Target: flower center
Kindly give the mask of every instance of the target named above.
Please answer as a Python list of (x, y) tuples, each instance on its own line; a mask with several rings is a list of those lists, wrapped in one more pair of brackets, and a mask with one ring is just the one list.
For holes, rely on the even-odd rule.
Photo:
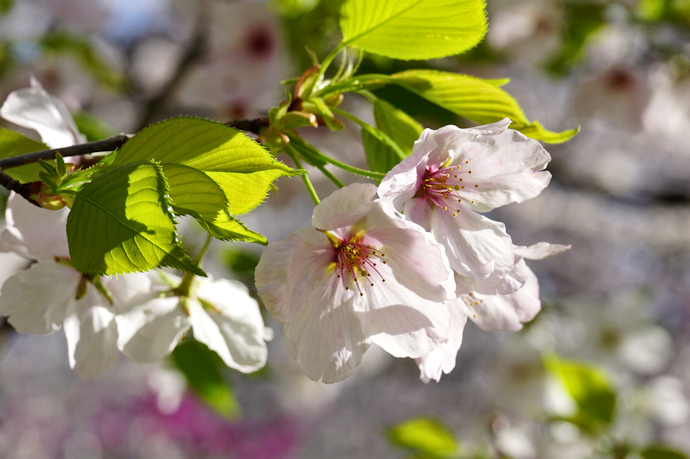
[[(463, 181), (463, 176), (473, 172), (468, 169), (463, 171), (463, 165), (459, 165), (449, 166), (448, 161), (439, 167), (435, 165), (427, 166), (424, 175), (423, 185), (414, 197), (425, 197), (430, 204), (450, 213), (455, 217), (461, 210), (461, 204), (463, 201), (462, 194), (466, 186), (470, 187), (477, 188), (478, 184), (468, 184), (467, 180)], [(468, 165), (470, 161), (465, 161), (464, 165)]]
[(335, 265), (335, 270), (336, 276), (342, 280), (346, 290), (349, 289), (349, 279), (352, 279), (361, 296), (364, 295), (359, 281), (367, 281), (373, 288), (374, 284), (371, 278), (371, 272), (376, 273), (383, 283), (385, 280), (377, 268), (377, 261), (386, 265), (385, 254), (379, 250), (369, 245), (362, 242), (362, 238), (359, 234), (351, 237), (349, 241), (343, 241), (330, 233), (326, 232), (329, 239), (336, 250)]

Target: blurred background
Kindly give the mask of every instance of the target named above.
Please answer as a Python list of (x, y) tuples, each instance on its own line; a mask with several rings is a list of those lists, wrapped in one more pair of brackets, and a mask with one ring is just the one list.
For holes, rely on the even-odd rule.
[[(97, 381), (79, 381), (68, 368), (64, 335), (20, 336), (5, 327), (0, 344), (0, 458), (383, 458), (414, 457), (615, 458), (674, 459), (690, 452), (690, 53), (690, 2), (686, 0), (488, 0), (489, 33), (478, 47), (462, 56), (427, 62), (403, 62), (367, 55), (359, 73), (390, 73), (410, 68), (434, 68), (488, 78), (511, 78), (505, 89), (519, 101), (530, 120), (537, 119), (554, 132), (581, 126), (581, 132), (567, 144), (545, 146), (552, 156), (553, 182), (537, 199), (493, 211), (490, 218), (504, 221), (516, 244), (527, 245), (541, 241), (573, 245), (569, 252), (529, 264), (541, 281), (543, 311), (519, 333), (483, 332), (469, 322), (455, 370), (438, 383), (422, 384), (415, 364), (371, 349), (356, 372), (342, 384), (326, 385), (309, 381), (285, 352), (279, 324), (265, 316), (277, 336), (269, 345), (269, 366), (255, 375), (242, 375), (220, 366), (212, 355), (182, 346), (168, 363), (144, 366), (122, 361)], [(300, 75), (311, 63), (310, 52), (322, 59), (340, 39), (337, 19), (339, 0), (222, 1), (138, 0), (0, 0), (0, 101), (35, 76), (48, 91), (63, 100), (90, 141), (139, 129), (154, 121), (185, 114), (225, 121), (262, 116), (285, 97), (279, 81)], [(276, 242), (309, 222), (313, 206), (300, 180), (282, 178), (266, 203), (242, 219), (246, 225)], [(245, 244), (216, 243), (207, 266), (218, 276), (236, 278), (253, 288), (253, 270), (262, 249)], [(365, 167), (359, 128), (349, 123), (343, 132), (304, 132), (310, 142), (339, 159)], [(415, 115), (426, 127), (468, 123), (401, 90), (384, 88), (376, 94)], [(343, 103), (362, 118), (372, 120), (369, 107), (350, 94)], [(334, 185), (312, 174), (320, 196), (331, 194)], [(192, 246), (203, 238), (190, 223), (184, 235)], [(337, 173), (344, 182), (358, 178)]]

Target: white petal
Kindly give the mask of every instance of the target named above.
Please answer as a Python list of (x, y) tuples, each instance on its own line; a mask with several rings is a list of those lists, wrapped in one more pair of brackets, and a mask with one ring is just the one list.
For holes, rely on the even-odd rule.
[(6, 227), (0, 236), (0, 251), (5, 252), (12, 251), (26, 257), (41, 260), (52, 260), (55, 256), (64, 257), (69, 257), (69, 251), (66, 233), (66, 222), (69, 212), (68, 208), (53, 211), (37, 207), (15, 193), (11, 193), (8, 201), (5, 215)]
[(552, 244), (545, 242), (540, 242), (529, 246), (514, 246), (514, 252), (517, 256), (528, 259), (535, 260), (543, 259), (550, 256), (558, 254), (570, 249), (571, 245)]
[(307, 308), (298, 320), (285, 324), (284, 329), (287, 350), (310, 379), (327, 383), (335, 383), (348, 377), (361, 361), (362, 356), (369, 346), (365, 341), (361, 328), (361, 324), (354, 313), (351, 300), (331, 308), (320, 303), (304, 304)]
[(466, 302), (469, 306), (470, 318), (481, 328), (487, 330), (503, 330), (516, 331), (521, 329), (523, 323), (531, 321), (541, 309), (541, 303), (539, 297), (539, 286), (537, 277), (527, 266), (525, 262), (522, 260), (515, 265), (515, 270), (520, 272), (520, 277), (527, 279), (524, 285), (514, 293), (507, 295), (494, 295), (488, 296), (474, 293), (472, 297), (465, 296)]
[(395, 279), (387, 279), (385, 283), (376, 284), (372, 287), (366, 283), (362, 288), (363, 296), (355, 297), (355, 309), (359, 318), (364, 335), (369, 342), (377, 344), (393, 356), (417, 358), (427, 353), (446, 337), (450, 321), (450, 313), (447, 305), (441, 302), (435, 302), (420, 297), (408, 289), (406, 285), (398, 283)]
[(119, 337), (118, 346), (127, 357), (138, 362), (154, 362), (162, 359), (170, 353), (178, 343), (185, 331), (189, 330), (190, 324), (188, 318), (179, 306), (179, 300), (176, 296), (166, 298), (155, 298), (125, 313), (116, 316)]
[(269, 244), (262, 256), (255, 271), (255, 282), (258, 293), (270, 314), (280, 322), (284, 323), (296, 320), (307, 304), (319, 304), (326, 308), (330, 305), (342, 303), (344, 297), (351, 297), (353, 293), (344, 290), (339, 279), (334, 274), (331, 265), (335, 257), (335, 250), (324, 234), (311, 228), (302, 228), (289, 235), (285, 240)]
[(11, 92), (0, 109), (0, 116), (20, 126), (36, 130), (45, 144), (52, 148), (59, 148), (85, 142), (85, 138), (79, 132), (70, 113), (59, 99), (47, 93), (42, 87), (38, 81), (32, 78), (32, 87)]
[(432, 216), (432, 232), (445, 248), (452, 269), (464, 276), (481, 279), (486, 278), (494, 272), (499, 276), (505, 276), (512, 268), (514, 264), (513, 245), (510, 237), (505, 231), (505, 227), (502, 223), (493, 221), (468, 209), (464, 209), (455, 217), (446, 212), (435, 209)]
[(312, 223), (315, 229), (324, 230), (336, 231), (341, 228), (349, 227), (355, 224), (376, 206), (371, 200), (376, 193), (376, 188), (374, 184), (358, 183), (354, 183), (342, 189), (335, 191), (316, 206), (313, 212)]
[(427, 231), (431, 231), (431, 224), (434, 207), (424, 198), (415, 198), (406, 202), (403, 207), (404, 216), (411, 221), (416, 223)]
[(467, 311), (463, 302), (459, 300), (453, 300), (448, 302), (450, 313), (450, 327), (446, 338), (428, 353), (416, 359), (420, 372), (420, 377), (423, 381), (428, 382), (433, 379), (438, 382), (443, 374), (449, 374), (455, 367), (457, 355), (462, 343), (464, 327), (467, 321)]
[(117, 345), (118, 333), (112, 312), (107, 308), (96, 303), (104, 301), (92, 286), (88, 295), (76, 304), (76, 312), (65, 319), (64, 328), (67, 340), (70, 365), (74, 371), (79, 377), (93, 379), (100, 377), (103, 373), (114, 365), (119, 360), (119, 351)]
[(381, 199), (390, 199), (397, 210), (402, 211), (404, 204), (413, 198), (413, 197), (422, 186), (424, 174), (428, 160), (428, 148), (422, 140), (428, 130), (424, 130), (420, 139), (415, 144), (412, 154), (405, 158), (391, 169), (382, 180), (378, 188), (377, 192)]
[(245, 286), (236, 282), (220, 279), (221, 280), (204, 282), (199, 289), (198, 298), (211, 304), (218, 311), (207, 311), (198, 302), (190, 302), (190, 319), (196, 340), (204, 343), (218, 354), (228, 366), (244, 373), (251, 373), (261, 368), (265, 365), (267, 357), (267, 348), (264, 340), (265, 328), (259, 309), (258, 303), (250, 297)]
[(66, 316), (68, 308), (75, 300), (78, 284), (81, 278), (81, 274), (71, 267), (53, 262), (48, 261), (36, 263), (26, 270), (18, 272), (4, 283), (0, 292), (0, 315), (9, 316), (9, 321), (20, 333), (43, 334), (51, 333), (59, 329)]

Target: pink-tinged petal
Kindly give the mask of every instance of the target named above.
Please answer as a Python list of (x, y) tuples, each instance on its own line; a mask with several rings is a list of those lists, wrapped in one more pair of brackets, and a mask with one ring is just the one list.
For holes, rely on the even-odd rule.
[(494, 273), (499, 276), (505, 276), (512, 268), (514, 264), (514, 258), (511, 238), (505, 231), (505, 227), (502, 223), (493, 221), (466, 208), (455, 217), (448, 213), (435, 209), (432, 216), (432, 232), (440, 243), (445, 247), (451, 268), (463, 276), (484, 279)]
[(66, 221), (70, 209), (65, 208), (55, 211), (40, 208), (30, 203), (16, 193), (11, 193), (7, 203), (5, 216), (6, 228), (0, 235), (0, 251), (5, 252), (12, 251), (28, 258), (40, 260), (52, 260), (55, 256), (68, 257), (69, 253), (66, 232)]
[(496, 295), (488, 296), (476, 294), (472, 297), (464, 296), (469, 307), (470, 317), (480, 328), (487, 330), (501, 330), (516, 331), (521, 329), (524, 323), (532, 320), (541, 309), (541, 303), (539, 297), (539, 286), (537, 278), (522, 259), (515, 267), (514, 271), (520, 271), (520, 276), (527, 279), (525, 283), (517, 292), (507, 295)]
[(447, 302), (450, 312), (450, 325), (447, 337), (428, 353), (416, 359), (420, 372), (420, 377), (425, 383), (431, 380), (440, 381), (442, 374), (449, 374), (455, 367), (457, 355), (462, 343), (464, 330), (467, 320), (467, 308), (462, 300), (452, 300)]
[[(391, 200), (397, 210), (401, 211), (405, 203), (414, 197), (414, 196), (423, 184), (424, 171), (428, 160), (428, 152), (423, 148), (417, 148), (418, 140), (415, 144), (414, 152), (392, 168), (382, 180), (377, 190), (378, 195), (383, 199)], [(426, 130), (421, 134), (424, 137)]]
[(39, 134), (43, 142), (51, 148), (59, 148), (85, 142), (85, 137), (79, 133), (72, 117), (60, 99), (47, 93), (36, 79), (32, 78), (31, 83), (32, 87), (18, 90), (10, 93), (0, 109), (0, 116), (20, 126), (36, 130)]
[(319, 230), (329, 230), (340, 236), (339, 232), (344, 228), (348, 228), (355, 224), (376, 206), (372, 201), (372, 197), (376, 194), (376, 188), (374, 184), (358, 183), (350, 184), (346, 189), (341, 189), (334, 192), (314, 208), (312, 219), (312, 225)]
[(175, 297), (155, 298), (126, 313), (117, 315), (116, 320), (118, 328), (118, 346), (127, 357), (138, 362), (152, 362), (160, 360), (167, 356), (175, 347), (183, 335), (190, 327), (189, 319), (179, 305), (179, 298)]
[(264, 340), (265, 334), (264, 324), (256, 300), (250, 297), (245, 285), (221, 279), (216, 281), (206, 281), (199, 287), (198, 298), (207, 302), (214, 309), (206, 310), (197, 302), (190, 302), (190, 317), (195, 339), (205, 344), (219, 355), (228, 366), (244, 373), (250, 373), (264, 367), (267, 357), (267, 348)]
[(87, 296), (76, 303), (75, 313), (67, 317), (64, 322), (64, 329), (67, 340), (70, 365), (74, 372), (81, 378), (96, 379), (113, 366), (119, 360), (119, 351), (117, 346), (118, 334), (113, 313), (107, 308), (97, 304), (105, 301), (92, 286)]
[(544, 258), (558, 254), (570, 249), (571, 245), (552, 244), (545, 242), (540, 242), (529, 246), (515, 246), (514, 251), (517, 256), (527, 259), (534, 260), (544, 259)]
[(427, 200), (426, 198), (415, 198), (406, 202), (403, 207), (404, 214), (407, 219), (418, 224), (427, 231), (431, 231), (431, 222), (433, 213), (435, 209)]
[(483, 212), (515, 202), (522, 202), (538, 195), (549, 183), (551, 175), (544, 170), (551, 158), (539, 142), (526, 137), (518, 131), (507, 130), (497, 135), (482, 135), (470, 140), (463, 139), (455, 144), (455, 158), (450, 165), (459, 165), (463, 188), (457, 192), (464, 202), (474, 206), (476, 210)]
[(345, 379), (360, 363), (364, 353), (369, 347), (362, 332), (361, 325), (353, 310), (351, 300), (330, 308), (326, 305), (319, 303), (305, 303), (305, 311), (297, 320), (284, 325), (285, 341), (287, 350), (310, 379), (327, 383), (333, 383)]
[(303, 311), (307, 304), (320, 304), (326, 307), (330, 304), (339, 304), (346, 297), (352, 296), (352, 292), (345, 291), (339, 279), (334, 275), (332, 265), (335, 258), (335, 250), (324, 234), (311, 228), (302, 228), (289, 235), (285, 240), (269, 244), (262, 256), (255, 271), (255, 280), (257, 291), (270, 314), (277, 320), (283, 323), (296, 320)]
[(378, 345), (393, 356), (417, 358), (427, 353), (446, 337), (450, 320), (448, 306), (441, 302), (435, 302), (420, 297), (408, 289), (406, 285), (398, 282), (394, 279), (387, 279), (385, 283), (375, 284), (373, 287), (367, 284), (362, 287), (363, 296), (355, 297), (355, 309), (367, 341)]
[[(381, 244), (379, 250), (385, 253), (386, 267), (378, 266), (387, 282), (394, 280), (421, 297), (433, 301), (440, 302), (453, 297), (455, 292), (455, 284), (452, 271), (448, 263), (443, 246), (434, 240), (432, 235), (414, 223), (401, 220), (399, 224), (407, 226), (403, 228), (394, 228), (375, 225), (367, 229), (367, 235)], [(377, 277), (372, 273), (372, 280)], [(388, 271), (393, 278), (389, 279)]]
[(81, 274), (72, 268), (68, 266), (53, 262), (38, 262), (26, 270), (18, 272), (4, 283), (0, 292), (0, 315), (9, 316), (8, 320), (19, 333), (44, 334), (51, 333), (59, 329), (67, 314), (68, 308), (74, 303)]

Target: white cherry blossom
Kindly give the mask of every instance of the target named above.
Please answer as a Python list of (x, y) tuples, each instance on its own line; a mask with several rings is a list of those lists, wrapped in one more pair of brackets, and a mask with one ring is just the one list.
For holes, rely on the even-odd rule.
[(370, 344), (376, 344), (395, 357), (419, 357), (427, 353), (445, 338), (450, 321), (449, 310), (443, 301), (453, 297), (455, 288), (451, 271), (441, 245), (419, 226), (396, 215), (389, 200), (370, 201), (377, 189), (372, 184), (353, 184), (335, 192), (315, 207), (312, 220), (313, 228), (303, 228), (291, 234), (284, 241), (269, 244), (257, 267), (255, 277), (258, 292), (272, 316), (284, 325), (287, 350), (311, 379), (331, 383), (345, 379), (360, 362)]
[(152, 281), (148, 300), (139, 302), (117, 316), (116, 320), (120, 331), (118, 344), (125, 355), (137, 362), (151, 362), (160, 360), (169, 354), (191, 328), (195, 339), (205, 344), (219, 355), (226, 365), (244, 373), (250, 373), (264, 367), (267, 357), (266, 341), (272, 339), (272, 330), (265, 327), (256, 300), (250, 297), (246, 287), (241, 283), (224, 279), (197, 279), (196, 291), (187, 297), (176, 295), (170, 284), (179, 284), (179, 278), (166, 274), (167, 283), (155, 272), (149, 276)]

